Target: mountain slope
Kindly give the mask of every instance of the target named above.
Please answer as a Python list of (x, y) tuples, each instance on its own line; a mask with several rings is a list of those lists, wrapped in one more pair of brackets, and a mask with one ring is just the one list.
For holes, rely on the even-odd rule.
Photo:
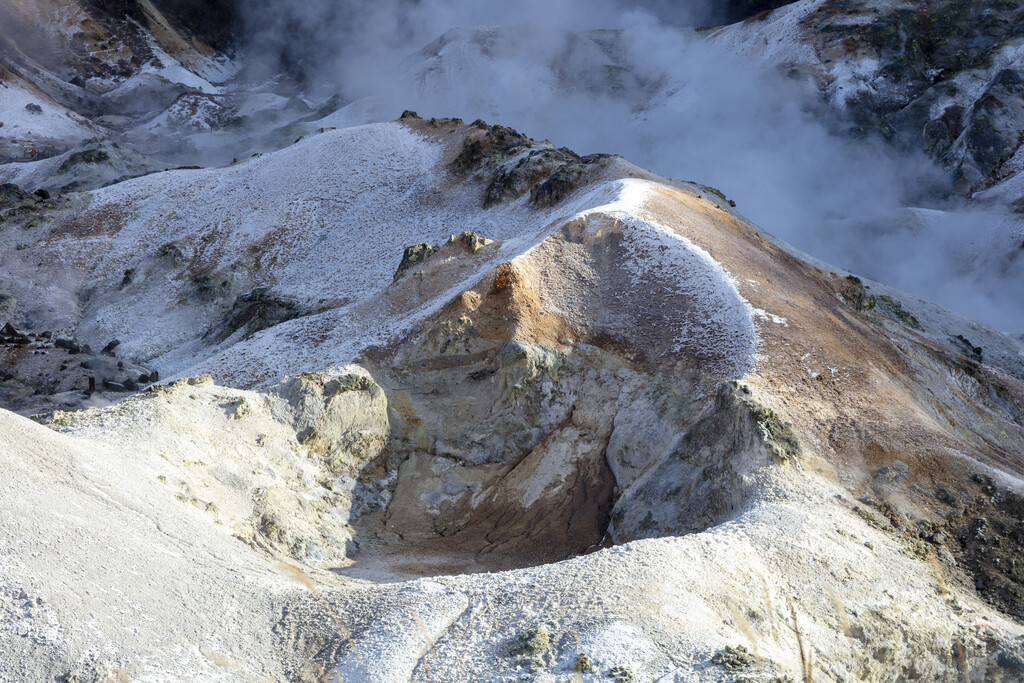
[[(614, 157), (581, 157), (497, 126), (409, 115), (398, 122), (320, 133), (280, 151), (220, 169), (170, 171), (39, 204), (37, 227), (8, 229), (31, 246), (4, 250), (15, 319), (33, 323), (2, 338), (9, 364), (35, 363), (85, 379), (95, 359), (23, 333), (66, 326), (95, 347), (116, 334), (116, 355), (160, 368), (165, 378), (209, 371), (218, 378), (200, 377), (159, 384), (107, 407), (39, 416), (51, 429), (0, 411), (5, 464), (23, 484), (0, 491), (4, 659), (0, 677), (101, 679), (121, 671), (133, 680), (316, 679), (333, 672), (351, 680), (451, 679), (569, 676), (576, 666), (658, 680), (719, 680), (732, 673), (802, 676), (809, 660), (816, 679), (913, 677), (952, 681), (993, 671), (1010, 681), (1020, 672), (1019, 494), (1024, 438), (1024, 384), (993, 367), (935, 344), (871, 294), (863, 281), (801, 261), (703, 187), (657, 177)], [(80, 406), (84, 384), (35, 401)], [(127, 395), (100, 382), (93, 403)]]

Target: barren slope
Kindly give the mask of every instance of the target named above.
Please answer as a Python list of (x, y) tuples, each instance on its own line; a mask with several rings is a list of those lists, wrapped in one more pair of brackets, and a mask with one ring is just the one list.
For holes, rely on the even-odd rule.
[[(640, 680), (720, 680), (736, 673), (803, 676), (811, 649), (816, 680), (962, 679), (965, 673), (1020, 679), (1023, 602), (1019, 572), (1024, 384), (996, 368), (937, 345), (872, 297), (863, 282), (801, 261), (701, 187), (658, 178), (614, 157), (581, 157), (501, 127), (406, 116), (400, 122), (320, 133), (281, 151), (222, 169), (173, 171), (35, 204), (14, 193), (20, 213), (0, 238), (29, 245), (3, 250), (10, 315), (23, 328), (0, 338), (7, 363), (53, 376), (60, 393), (36, 395), (22, 410), (82, 404), (85, 377), (116, 367), (117, 358), (59, 349), (40, 331), (71, 332), (96, 348), (116, 336), (116, 356), (162, 371), (164, 379), (209, 372), (215, 376), (158, 384), (107, 407), (40, 416), (49, 427), (0, 411), (1, 459), (15, 484), (0, 489), (1, 679), (39, 680), (72, 674), (89, 681), (123, 674), (133, 680), (318, 680), (331, 671), (349, 680), (566, 679), (576, 667), (593, 680), (628, 671)], [(103, 383), (93, 402), (128, 395)]]

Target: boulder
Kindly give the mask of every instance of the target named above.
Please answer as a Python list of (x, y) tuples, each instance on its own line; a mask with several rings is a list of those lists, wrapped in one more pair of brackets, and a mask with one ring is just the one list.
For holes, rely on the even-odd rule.
[(304, 373), (284, 380), (271, 390), (280, 400), (276, 410), (280, 417), (294, 426), (299, 441), (311, 451), (325, 458), (330, 469), (335, 473), (354, 475), (382, 452), (389, 434), (388, 402), (383, 390), (366, 371), (354, 365), (345, 368), (324, 372)]

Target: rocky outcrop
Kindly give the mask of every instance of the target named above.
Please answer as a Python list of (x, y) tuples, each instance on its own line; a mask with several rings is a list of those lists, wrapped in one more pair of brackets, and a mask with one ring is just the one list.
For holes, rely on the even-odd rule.
[(528, 192), (534, 206), (551, 207), (557, 204), (579, 185), (593, 179), (596, 171), (610, 155), (596, 154), (581, 157), (567, 148), (556, 149), (549, 143), (538, 143), (509, 128), (496, 125), (488, 127), (486, 123), (478, 120), (471, 125), (463, 141), (462, 149), (450, 165), (455, 172), (464, 175), (473, 174), (486, 184), (483, 205), (485, 209)]
[(384, 393), (368, 374), (356, 367), (340, 373), (309, 373), (286, 379), (272, 391), (287, 403), (285, 418), (291, 422), (299, 442), (313, 453), (323, 457), (329, 471), (355, 478), (381, 454), (389, 435), (388, 404)]
[(154, 0), (150, 3), (144, 3), (137, 0), (90, 0), (89, 4), (102, 12), (105, 16), (113, 18), (121, 17), (130, 18), (143, 25), (153, 20), (151, 7), (155, 9), (183, 34), (191, 37), (217, 50), (225, 50), (235, 46), (237, 39), (237, 3), (233, 0)]
[[(785, 72), (814, 79), (855, 136), (880, 135), (906, 148), (924, 151), (949, 172), (951, 189), (964, 197), (996, 185), (1017, 173), (1017, 162), (1012, 162), (1024, 132), (1024, 116), (1020, 104), (1022, 67), (1015, 50), (1024, 38), (1024, 12), (1016, 3), (982, 0), (944, 0), (923, 7), (868, 0), (826, 0), (786, 8), (798, 32), (775, 38), (788, 44), (772, 57)], [(750, 46), (775, 30), (754, 21), (728, 29)], [(776, 23), (778, 29), (789, 25), (789, 20)]]
[(138, 391), (158, 379), (158, 372), (117, 357), (115, 340), (95, 352), (91, 346), (73, 339), (56, 337), (52, 332), (21, 332), (8, 322), (0, 331), (0, 357), (4, 369), (0, 377), (0, 400), (6, 408), (27, 415), (40, 415), (57, 410), (73, 410), (119, 398)]
[[(614, 538), (619, 542), (642, 538), (698, 532), (736, 517), (743, 511), (758, 471), (772, 464), (783, 464), (800, 455), (799, 444), (790, 426), (772, 411), (755, 402), (750, 387), (730, 381), (721, 387), (709, 414), (674, 439), (663, 441), (672, 444), (659, 467), (642, 470), (635, 484), (624, 490), (614, 512)], [(626, 479), (623, 486), (634, 483)]]

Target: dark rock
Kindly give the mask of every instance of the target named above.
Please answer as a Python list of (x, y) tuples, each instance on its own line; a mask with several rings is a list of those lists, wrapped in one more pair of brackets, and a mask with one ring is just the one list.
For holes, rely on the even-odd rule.
[(467, 136), (464, 140), (462, 149), (452, 164), (453, 169), (460, 173), (467, 173), (482, 165), (496, 165), (518, 150), (529, 145), (531, 141), (525, 136), (510, 128), (495, 125), (490, 127), (482, 137)]
[(848, 275), (841, 284), (840, 289), (840, 294), (845, 302), (857, 311), (862, 313), (866, 313), (872, 311), (878, 302), (874, 295), (868, 295), (861, 279), (853, 275)]
[(552, 206), (570, 193), (579, 184), (582, 173), (588, 166), (602, 162), (609, 155), (592, 155), (581, 157), (567, 148), (553, 149), (546, 143), (538, 143), (510, 128), (499, 126), (489, 126), (478, 120), (467, 132), (462, 149), (451, 165), (452, 170), (463, 176), (475, 172), (475, 177), (487, 180), (483, 203), (486, 208), (512, 198), (517, 198), (529, 190), (532, 204), (536, 206)]
[(121, 383), (105, 379), (103, 382), (104, 389), (105, 388), (112, 391), (121, 392), (125, 392), (129, 390), (126, 385)]
[(101, 353), (105, 355), (114, 356), (113, 351), (119, 346), (121, 342), (115, 338), (107, 344), (102, 350)]
[(945, 487), (940, 486), (936, 489), (935, 498), (944, 504), (952, 506), (958, 504), (958, 499), (955, 493)]
[(31, 113), (36, 114), (42, 114), (43, 110), (42, 110), (41, 106), (35, 103), (30, 103), (25, 106), (25, 110)]
[(980, 363), (983, 362), (983, 349), (980, 347), (976, 347), (966, 338), (962, 335), (958, 335), (949, 338), (956, 349), (963, 353), (967, 357)]
[(448, 241), (449, 244), (458, 244), (465, 248), (469, 253), (474, 254), (480, 250), (484, 246), (490, 242), (487, 238), (475, 232), (469, 231), (464, 231), (458, 236), (452, 236)]
[(44, 189), (37, 189), (34, 193), (34, 195), (41, 199), (45, 201), (50, 199), (50, 195), (48, 191)]
[(14, 184), (7, 183), (0, 185), (0, 207), (14, 206), (31, 200), (32, 196)]
[(71, 154), (63, 163), (57, 171), (55, 175), (60, 175), (68, 173), (77, 166), (85, 164), (95, 164), (104, 163), (110, 161), (110, 155), (106, 150), (91, 149)]
[(432, 255), (439, 249), (428, 243), (419, 243), (405, 248), (402, 259), (398, 267), (394, 276), (396, 282), (404, 272), (425, 262)]
[(575, 164), (563, 164), (549, 178), (531, 188), (531, 203), (536, 206), (551, 207), (555, 205), (571, 193), (582, 172), (582, 166)]
[(501, 202), (507, 197), (515, 197), (521, 194), (520, 185), (520, 175), (517, 168), (507, 169), (502, 168), (495, 171), (491, 181), (485, 192), (484, 203), (485, 208), (492, 206)]
[(131, 378), (129, 378), (124, 381), (124, 386), (130, 391), (139, 391), (140, 387), (139, 383), (135, 380)]
[(272, 295), (268, 287), (258, 287), (235, 299), (231, 309), (223, 321), (206, 332), (203, 338), (212, 338), (218, 341), (222, 341), (238, 331), (242, 331), (247, 336), (289, 320), (311, 314), (311, 310), (301, 306), (294, 299)]
[[(1024, 35), (1024, 4), (1007, 0), (941, 0), (935, 3), (888, 3), (873, 10), (872, 22), (856, 18), (865, 5), (842, 0), (824, 0), (800, 22), (820, 49), (841, 48), (849, 57), (877, 59), (880, 66), (869, 93), (847, 102), (847, 115), (856, 130), (877, 131), (888, 138), (922, 148), (950, 172), (954, 192), (966, 196), (999, 181), (1013, 171), (1005, 166), (1020, 144), (1024, 121), (1024, 74), (1014, 69), (997, 70), (982, 92), (966, 92), (957, 76), (973, 69), (982, 74), (999, 62), (994, 55)], [(945, 109), (936, 119), (931, 112), (949, 100), (958, 103)], [(729, 0), (729, 4), (745, 5), (758, 0)]]
[[(153, 4), (174, 27), (180, 27), (186, 35), (192, 35), (216, 50), (223, 51), (231, 47), (238, 39), (237, 30), (240, 19), (239, 11), (243, 6), (232, 0), (154, 0)], [(149, 17), (144, 11), (136, 10), (138, 15), (131, 17), (145, 24)], [(145, 7), (141, 3), (134, 8)], [(108, 3), (112, 0), (103, 0)]]

